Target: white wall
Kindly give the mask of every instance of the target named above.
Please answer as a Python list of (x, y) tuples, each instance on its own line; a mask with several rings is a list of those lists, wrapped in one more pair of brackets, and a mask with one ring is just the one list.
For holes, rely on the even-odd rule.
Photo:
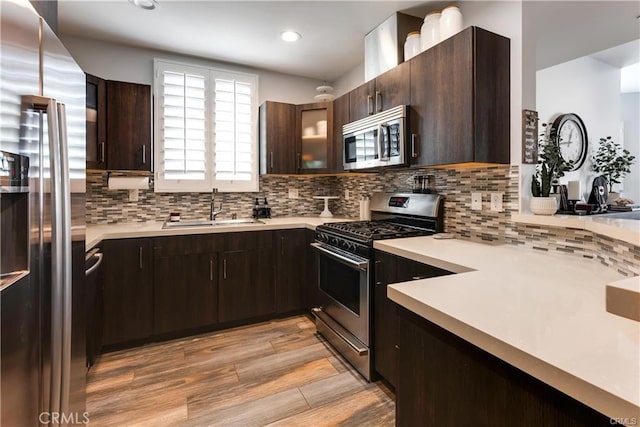
[(628, 150), (636, 157), (635, 162), (631, 168), (631, 173), (625, 178), (622, 196), (633, 200), (636, 204), (640, 203), (640, 92), (626, 93), (621, 94), (621, 113), (624, 124), (624, 147)]
[(234, 71), (239, 71), (253, 73), (259, 75), (259, 105), (266, 100), (299, 104), (314, 102), (314, 97), (317, 93), (315, 88), (324, 83), (321, 81), (246, 67), (233, 64), (161, 51), (122, 45), (84, 38), (80, 38), (62, 35), (61, 39), (67, 48), (85, 72), (107, 79), (152, 85), (153, 79), (153, 58), (159, 58)]
[(591, 153), (596, 151), (600, 138), (610, 136), (617, 142), (622, 141), (621, 127), (620, 69), (589, 57), (585, 57), (537, 71), (536, 96), (540, 123), (551, 123), (556, 116), (563, 113), (574, 113), (581, 117), (586, 127), (589, 141), (589, 153), (583, 166), (577, 171), (568, 173), (559, 182), (564, 183), (569, 180), (580, 180), (584, 198), (587, 200), (591, 189), (593, 179), (596, 175), (592, 170)]

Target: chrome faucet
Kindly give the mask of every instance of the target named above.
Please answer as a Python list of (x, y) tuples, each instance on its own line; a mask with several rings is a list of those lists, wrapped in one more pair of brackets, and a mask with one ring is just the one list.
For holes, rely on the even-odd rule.
[(215, 209), (215, 196), (218, 191), (218, 189), (213, 187), (211, 196), (210, 213), (210, 219), (211, 221), (215, 221), (217, 215), (221, 213), (223, 210), (223, 204), (224, 203), (220, 202), (219, 207), (217, 211)]

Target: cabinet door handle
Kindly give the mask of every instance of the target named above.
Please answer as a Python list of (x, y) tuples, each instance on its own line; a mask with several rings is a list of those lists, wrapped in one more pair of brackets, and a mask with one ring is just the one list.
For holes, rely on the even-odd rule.
[(141, 245), (139, 248), (139, 269), (142, 270), (143, 268), (143, 249)]
[(99, 143), (99, 148), (100, 154), (99, 163), (105, 163), (106, 161), (106, 143), (103, 141)]
[(301, 153), (297, 153), (297, 169), (301, 169)]
[(411, 136), (411, 157), (413, 158), (417, 158), (418, 156), (417, 145), (417, 141), (418, 135), (414, 133)]
[(376, 112), (381, 112), (382, 110), (382, 95), (380, 91), (376, 91)]
[(374, 113), (373, 97), (372, 95), (368, 95), (367, 97), (368, 109), (368, 114), (371, 115)]
[(142, 164), (145, 165), (146, 163), (146, 145), (143, 145), (142, 148)]
[(223, 261), (223, 279), (227, 280), (227, 261), (225, 258)]
[(273, 169), (274, 165), (273, 151), (271, 151), (270, 154), (270, 168)]
[(213, 263), (213, 259), (210, 259), (210, 281), (212, 281), (214, 280), (213, 273), (214, 268)]

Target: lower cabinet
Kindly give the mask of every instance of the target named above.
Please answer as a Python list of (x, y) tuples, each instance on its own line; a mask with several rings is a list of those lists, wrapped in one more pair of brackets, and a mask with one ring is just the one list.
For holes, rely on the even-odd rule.
[(219, 321), (223, 323), (243, 320), (275, 313), (275, 300), (273, 246), (273, 232), (269, 231), (252, 232), (225, 233), (223, 249), (219, 254)]
[(375, 371), (389, 382), (392, 386), (396, 387), (398, 380), (398, 364), (397, 360), (398, 344), (398, 323), (396, 310), (397, 305), (387, 297), (387, 285), (395, 283), (451, 274), (450, 272), (432, 266), (380, 251), (375, 251), (375, 266), (374, 315), (374, 363)]
[(154, 262), (154, 302), (153, 331), (154, 335), (158, 335), (212, 325), (217, 322), (217, 280), (218, 270), (216, 253), (207, 253), (165, 257), (155, 257)]
[(305, 253), (307, 249), (305, 229), (293, 229), (291, 230), (281, 230), (274, 232), (274, 236), (273, 249), (275, 253), (275, 260), (276, 312), (280, 314), (300, 310), (304, 307), (303, 302), (303, 285), (305, 281), (306, 266), (305, 263)]
[(104, 312), (103, 345), (107, 346), (146, 339), (152, 335), (153, 303), (153, 239), (149, 238), (136, 239), (108, 240), (103, 243), (104, 264)]
[(306, 229), (225, 233), (133, 239), (108, 240), (103, 243), (104, 261), (104, 298), (103, 345), (112, 348), (138, 344), (142, 342), (226, 323), (239, 322), (302, 310), (310, 302), (307, 276), (309, 239), (313, 240), (314, 232)]
[(399, 344), (398, 383), (396, 387), (396, 425), (401, 426), (519, 426), (523, 427), (554, 426), (572, 427), (585, 426), (607, 426), (612, 424), (609, 418), (447, 331), (399, 306)]

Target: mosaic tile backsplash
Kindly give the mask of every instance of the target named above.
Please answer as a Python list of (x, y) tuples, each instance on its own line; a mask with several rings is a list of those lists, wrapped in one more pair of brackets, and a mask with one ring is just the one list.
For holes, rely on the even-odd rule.
[[(488, 243), (505, 243), (543, 251), (558, 252), (591, 259), (615, 270), (626, 276), (640, 275), (640, 247), (582, 230), (511, 223), (511, 214), (518, 211), (519, 166), (505, 166), (452, 170), (446, 169), (391, 170), (368, 174), (329, 176), (265, 176), (260, 178), (259, 193), (219, 193), (216, 198), (224, 204), (224, 211), (218, 218), (229, 218), (234, 212), (240, 217), (250, 216), (255, 197), (267, 197), (273, 216), (317, 216), (323, 207), (323, 201), (311, 199), (316, 195), (338, 195), (340, 199), (331, 201), (330, 210), (337, 216), (357, 218), (359, 214), (359, 202), (362, 197), (378, 191), (411, 191), (414, 176), (427, 174), (435, 176), (435, 190), (445, 196), (445, 231), (453, 233), (459, 238)], [(87, 171), (87, 203), (86, 220), (88, 224), (104, 224), (124, 222), (165, 221), (170, 212), (180, 212), (183, 219), (199, 219), (209, 217), (210, 193), (154, 193), (152, 189), (140, 191), (139, 202), (128, 202), (128, 191), (112, 191), (107, 189), (107, 172)], [(503, 193), (503, 212), (490, 212), (490, 193)], [(483, 192), (483, 210), (474, 212), (470, 209), (472, 192)], [(288, 199), (288, 193), (291, 188), (298, 189), (299, 199)], [(350, 192), (350, 200), (344, 200), (345, 190)]]

